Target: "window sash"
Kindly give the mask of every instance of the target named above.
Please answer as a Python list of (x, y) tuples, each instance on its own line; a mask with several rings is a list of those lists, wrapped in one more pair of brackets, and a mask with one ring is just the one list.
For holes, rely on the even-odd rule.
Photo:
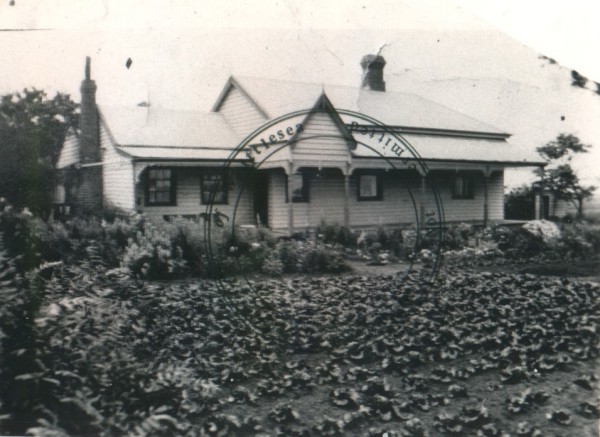
[(457, 199), (474, 199), (474, 194), (475, 180), (474, 175), (468, 174), (457, 174), (454, 180), (454, 184), (453, 197)]
[(382, 184), (382, 179), (380, 174), (358, 174), (358, 190), (357, 197), (359, 201), (370, 200), (382, 200), (383, 191)]
[(148, 170), (146, 182), (146, 204), (150, 206), (166, 206), (175, 205), (175, 186), (174, 173), (171, 169), (157, 168), (153, 168)]
[(207, 172), (201, 174), (201, 199), (203, 204), (227, 204), (227, 186), (225, 176), (223, 173), (211, 172)]

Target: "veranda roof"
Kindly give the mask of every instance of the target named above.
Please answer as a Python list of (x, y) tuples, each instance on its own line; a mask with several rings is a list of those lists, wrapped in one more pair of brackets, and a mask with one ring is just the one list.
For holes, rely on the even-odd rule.
[[(541, 165), (545, 163), (534, 150), (500, 139), (489, 139), (407, 134), (402, 134), (401, 137), (406, 140), (415, 151), (415, 155), (411, 156), (407, 153), (402, 154), (403, 158), (416, 156), (422, 160), (442, 161), (481, 162), (500, 163), (513, 166), (528, 166)], [(371, 158), (383, 156), (389, 158), (397, 157), (389, 147), (385, 148), (375, 145), (368, 147), (359, 143), (352, 152), (353, 156), (361, 158)], [(359, 141), (361, 135), (355, 135)]]

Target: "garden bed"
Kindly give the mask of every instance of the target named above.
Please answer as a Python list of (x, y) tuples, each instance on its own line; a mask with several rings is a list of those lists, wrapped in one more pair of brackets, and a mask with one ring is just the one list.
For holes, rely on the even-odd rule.
[[(48, 223), (7, 207), (0, 215), (0, 229), (6, 238), (0, 250), (0, 348), (0, 433), (46, 435), (339, 435), (464, 435), (495, 436), (598, 435), (598, 395), (597, 368), (600, 333), (600, 286), (553, 275), (593, 273), (600, 244), (597, 229), (578, 225), (549, 241), (523, 231), (463, 226), (449, 230), (442, 247), (431, 247), (412, 231), (355, 235), (339, 226), (324, 226), (314, 241), (279, 241), (263, 228), (249, 234), (223, 232), (210, 258), (198, 224), (187, 221), (156, 223), (137, 217), (104, 222), (91, 218)], [(430, 273), (433, 252), (439, 250), (443, 261), (438, 275), (405, 274), (410, 267)]]
[[(597, 394), (596, 370), (600, 324), (600, 287), (568, 280), (499, 273), (442, 272), (432, 285), (412, 276), (401, 282), (366, 275), (286, 276), (278, 280), (251, 280), (151, 282), (120, 276), (108, 277), (99, 269), (64, 266), (55, 270), (53, 278), (40, 283), (44, 296), (32, 327), (35, 362), (26, 367), (10, 367), (2, 374), (12, 376), (11, 385), (4, 388), (0, 427), (2, 433), (48, 435), (166, 435), (237, 435), (241, 434), (296, 435), (450, 435), (597, 435)], [(30, 353), (4, 339), (3, 346), (11, 361)], [(30, 393), (26, 399), (14, 393)]]

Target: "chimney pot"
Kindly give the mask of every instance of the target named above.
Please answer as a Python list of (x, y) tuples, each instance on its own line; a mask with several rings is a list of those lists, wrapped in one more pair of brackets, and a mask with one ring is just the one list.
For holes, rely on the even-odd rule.
[(89, 56), (87, 58), (86, 56), (85, 71), (85, 80), (90, 80), (91, 78), (91, 72), (90, 74), (91, 68), (91, 60)]
[(385, 91), (385, 82), (383, 78), (383, 70), (386, 63), (385, 59), (379, 55), (374, 55), (370, 54), (363, 57), (360, 63), (363, 69), (363, 75), (362, 86), (363, 88), (375, 91)]

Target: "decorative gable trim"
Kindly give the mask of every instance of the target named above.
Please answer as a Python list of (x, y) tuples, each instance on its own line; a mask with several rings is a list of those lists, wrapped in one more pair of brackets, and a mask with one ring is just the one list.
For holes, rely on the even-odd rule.
[[(329, 99), (324, 92), (323, 92), (312, 109), (302, 122), (302, 126), (307, 126), (310, 120), (316, 112), (327, 113), (340, 133), (349, 146), (349, 150), (353, 150), (357, 147), (357, 143), (349, 129), (343, 121)], [(293, 149), (299, 135), (304, 131), (302, 130), (297, 130), (295, 134), (287, 141)]]

